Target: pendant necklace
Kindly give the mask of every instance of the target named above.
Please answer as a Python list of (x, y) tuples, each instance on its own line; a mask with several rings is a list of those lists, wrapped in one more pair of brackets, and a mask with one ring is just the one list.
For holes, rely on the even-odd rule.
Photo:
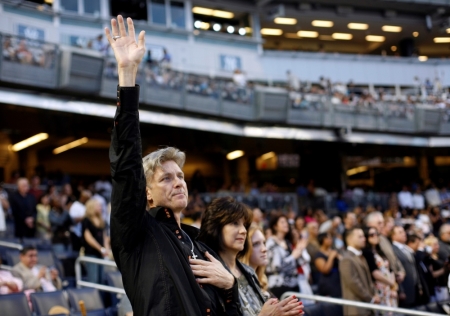
[(189, 240), (191, 244), (191, 251), (192, 257), (193, 259), (197, 259), (197, 257), (199, 256), (195, 255), (194, 250), (194, 245), (191, 239), (187, 233), (185, 232), (180, 228), (182, 232), (186, 235)]

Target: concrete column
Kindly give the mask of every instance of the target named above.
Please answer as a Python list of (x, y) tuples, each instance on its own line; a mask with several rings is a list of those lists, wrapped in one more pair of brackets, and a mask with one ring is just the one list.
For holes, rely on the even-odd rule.
[(429, 177), (428, 162), (428, 158), (425, 154), (421, 154), (423, 155), (419, 158), (418, 168), (419, 166), (419, 174), (422, 181), (424, 185), (428, 185), (430, 181)]
[(25, 154), (24, 168), (26, 177), (31, 178), (34, 174), (35, 167), (37, 167), (39, 163), (36, 150), (30, 149), (28, 149)]
[(244, 157), (238, 158), (237, 163), (237, 174), (236, 176), (240, 179), (242, 184), (247, 188), (249, 185), (249, 164), (248, 157), (246, 156), (242, 156)]

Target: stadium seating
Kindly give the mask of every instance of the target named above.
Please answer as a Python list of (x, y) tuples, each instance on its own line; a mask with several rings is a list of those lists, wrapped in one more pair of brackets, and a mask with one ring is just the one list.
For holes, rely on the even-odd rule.
[(29, 307), (27, 299), (24, 293), (20, 293), (16, 294), (0, 295), (0, 300), (1, 316), (31, 316), (32, 314)]
[(33, 293), (30, 296), (34, 312), (35, 312), (37, 316), (50, 315), (50, 310), (56, 306), (63, 307), (69, 311), (70, 309), (68, 300), (63, 291), (57, 291), (53, 292), (49, 292)]
[(90, 288), (84, 288), (80, 289), (68, 289), (67, 291), (69, 298), (70, 305), (75, 313), (81, 312), (79, 304), (80, 301), (83, 301), (86, 309), (90, 316), (106, 316), (107, 314), (98, 290)]
[[(105, 271), (106, 284), (113, 287), (120, 288), (124, 289), (123, 285), (122, 276), (120, 272), (118, 271)], [(114, 308), (115, 305), (116, 307), (119, 302), (121, 297), (121, 294), (114, 293), (110, 292), (111, 298), (111, 304)]]

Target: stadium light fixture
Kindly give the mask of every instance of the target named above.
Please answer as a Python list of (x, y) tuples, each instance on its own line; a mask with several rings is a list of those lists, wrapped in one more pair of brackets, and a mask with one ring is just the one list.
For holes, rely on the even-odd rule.
[(274, 23), (278, 24), (287, 25), (293, 25), (297, 24), (297, 19), (294, 18), (278, 17), (274, 19)]
[(53, 150), (53, 154), (59, 154), (66, 151), (71, 149), (82, 145), (87, 143), (88, 142), (88, 138), (86, 137), (82, 137), (84, 138), (79, 139), (64, 145), (56, 148)]
[(210, 26), (210, 24), (206, 22), (198, 21), (197, 21), (194, 23), (194, 27), (198, 29), (208, 30)]
[(366, 41), (371, 42), (383, 42), (385, 41), (385, 37), (384, 36), (372, 35), (368, 35), (365, 37)]
[(266, 160), (276, 157), (276, 153), (272, 151), (270, 152), (269, 152), (265, 154), (264, 154), (260, 157), (264, 160)]
[(331, 35), (333, 39), (340, 40), (351, 40), (353, 37), (353, 35), (348, 33), (334, 33)]
[(210, 9), (211, 8), (198, 7), (194, 7), (192, 10), (193, 13), (203, 15), (213, 16), (221, 18), (230, 19), (234, 18), (234, 13), (226, 11)]
[(246, 34), (247, 33), (245, 28), (240, 28), (238, 32), (241, 36), (245, 36)]
[(346, 26), (350, 29), (357, 30), (367, 30), (369, 27), (369, 25), (365, 23), (352, 23), (354, 22), (350, 23)]
[(402, 31), (402, 27), (398, 26), (385, 25), (381, 27), (384, 32), (389, 32), (398, 33)]
[(44, 2), (47, 4), (53, 4), (53, 0), (45, 0)]
[(368, 169), (369, 171), (369, 167), (365, 166), (362, 166), (358, 167), (347, 170), (346, 174), (348, 175), (346, 176), (350, 176), (367, 171)]
[(217, 32), (221, 30), (221, 25), (217, 23), (216, 22), (213, 26), (213, 30)]
[(419, 32), (414, 32), (411, 34), (415, 37), (418, 37), (419, 36)]
[(315, 27), (322, 27), (329, 28), (334, 26), (334, 22), (333, 21), (319, 20), (313, 20), (311, 24)]
[(314, 31), (307, 31), (301, 30), (297, 32), (297, 35), (302, 38), (317, 38), (319, 36), (318, 32)]
[(252, 28), (250, 27), (246, 27), (244, 28), (246, 32), (247, 33), (252, 33)]
[(283, 31), (280, 29), (266, 28), (264, 28), (260, 31), (262, 35), (279, 36), (283, 34)]
[(235, 29), (233, 26), (228, 26), (227, 28), (227, 32), (231, 34), (234, 33)]
[(447, 28), (446, 31), (446, 33), (450, 33), (450, 28)]
[(426, 56), (419, 56), (418, 59), (420, 62), (424, 62), (428, 60), (428, 57)]
[(226, 157), (229, 160), (233, 160), (241, 157), (245, 155), (244, 151), (240, 150), (235, 150), (237, 151), (233, 151), (227, 154)]
[(46, 133), (40, 133), (33, 136), (15, 144), (11, 146), (11, 149), (15, 152), (17, 152), (21, 150), (31, 146), (42, 141), (47, 139), (50, 136)]
[(435, 37), (434, 39), (434, 43), (450, 43), (450, 37)]
[(394, 52), (398, 51), (397, 50), (397, 46), (391, 46), (391, 50)]

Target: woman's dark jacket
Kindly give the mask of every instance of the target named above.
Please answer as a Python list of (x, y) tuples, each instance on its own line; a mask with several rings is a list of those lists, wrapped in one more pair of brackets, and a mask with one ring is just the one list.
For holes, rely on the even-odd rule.
[[(110, 159), (113, 188), (111, 206), (111, 242), (113, 254), (118, 267), (121, 272), (126, 293), (130, 300), (136, 316), (167, 316), (234, 315), (240, 315), (237, 281), (232, 289), (225, 291), (209, 285), (199, 286), (189, 264), (190, 242), (184, 239), (171, 210), (160, 207), (146, 211), (146, 182), (143, 169), (138, 107), (139, 99), (139, 86), (117, 88), (117, 107), (110, 149)], [(202, 244), (195, 241), (199, 230), (195, 228), (183, 225), (182, 229), (187, 233), (195, 244), (195, 253), (205, 260), (204, 253), (207, 250), (216, 255)]]

